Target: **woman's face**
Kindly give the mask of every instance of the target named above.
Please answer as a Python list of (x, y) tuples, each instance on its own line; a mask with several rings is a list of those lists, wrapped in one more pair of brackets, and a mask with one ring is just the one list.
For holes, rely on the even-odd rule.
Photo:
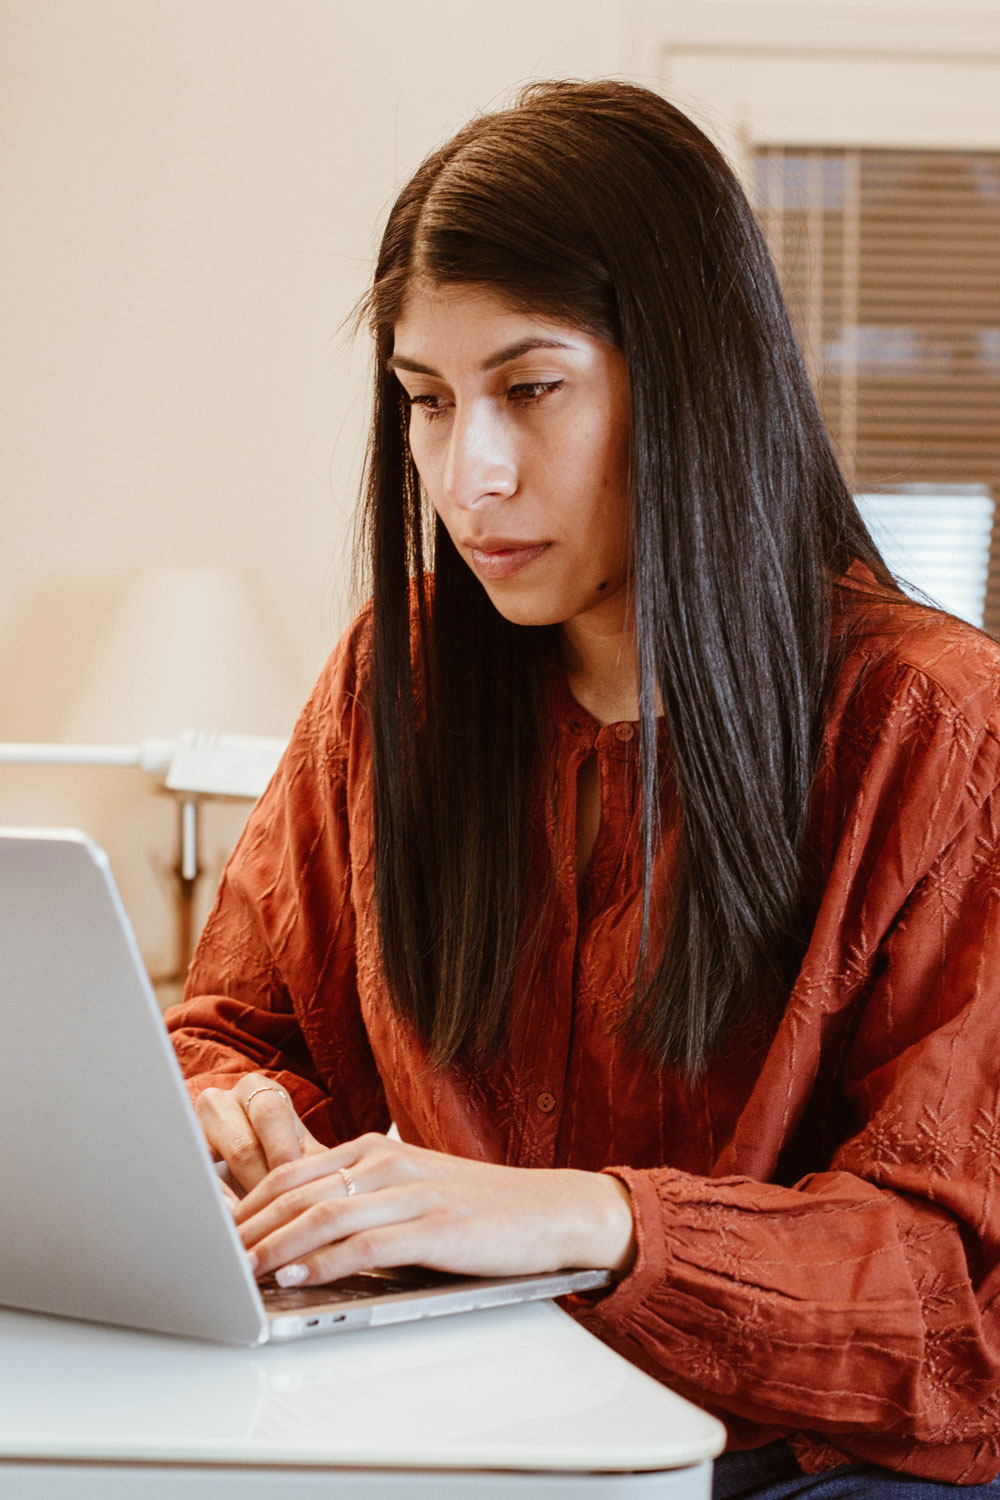
[(390, 364), (410, 400), (409, 442), (423, 487), (460, 554), (479, 579), (498, 611), (513, 623), (528, 625), (564, 624), (589, 618), (603, 628), (625, 618), (625, 593), (629, 572), (628, 466), (630, 417), (626, 364), (622, 351), (566, 322), (514, 309), (490, 288), (416, 283), (409, 292), (396, 327)]

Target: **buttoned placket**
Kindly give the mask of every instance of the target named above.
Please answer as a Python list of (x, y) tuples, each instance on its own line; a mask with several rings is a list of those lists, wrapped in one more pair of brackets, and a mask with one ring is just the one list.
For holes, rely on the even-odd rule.
[[(544, 1014), (537, 1010), (531, 1078), (521, 1082), (526, 1114), (519, 1157), (523, 1165), (554, 1166), (571, 1064), (576, 994), (586, 931), (595, 908), (599, 908), (610, 881), (622, 860), (624, 807), (614, 809), (615, 836), (609, 834), (609, 801), (620, 800), (621, 790), (615, 789), (610, 774), (621, 772), (621, 789), (625, 786), (624, 761), (635, 731), (628, 722), (603, 727), (582, 711), (569, 717), (555, 734), (548, 783), (550, 790), (549, 852), (555, 866), (557, 910), (551, 935), (558, 940), (558, 951), (549, 957)], [(584, 882), (578, 886), (576, 871), (577, 796), (580, 768), (590, 755), (597, 753), (601, 811), (597, 836)]]

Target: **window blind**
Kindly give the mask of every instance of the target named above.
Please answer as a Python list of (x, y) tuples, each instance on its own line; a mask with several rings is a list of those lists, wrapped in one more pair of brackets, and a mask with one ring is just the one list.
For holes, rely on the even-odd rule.
[[(845, 472), (856, 493), (937, 495), (943, 508), (955, 497), (986, 496), (1000, 502), (1000, 153), (787, 148), (760, 149), (755, 156), (755, 200), (824, 415)], [(994, 507), (983, 615), (985, 627), (1000, 638), (1000, 531)]]

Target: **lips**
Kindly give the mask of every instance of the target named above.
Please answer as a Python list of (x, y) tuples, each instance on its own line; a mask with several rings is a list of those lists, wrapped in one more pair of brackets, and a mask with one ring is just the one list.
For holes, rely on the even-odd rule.
[(477, 574), (484, 579), (493, 580), (509, 578), (520, 572), (536, 560), (548, 549), (549, 543), (498, 537), (488, 537), (474, 541), (470, 540), (462, 544), (469, 554), (472, 565)]

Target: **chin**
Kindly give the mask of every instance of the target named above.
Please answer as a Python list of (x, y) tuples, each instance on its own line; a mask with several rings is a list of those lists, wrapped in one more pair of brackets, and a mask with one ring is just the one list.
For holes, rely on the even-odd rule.
[(558, 626), (566, 621), (570, 614), (556, 608), (547, 608), (538, 601), (533, 602), (527, 599), (499, 598), (488, 591), (488, 597), (499, 614), (511, 624), (526, 627)]

